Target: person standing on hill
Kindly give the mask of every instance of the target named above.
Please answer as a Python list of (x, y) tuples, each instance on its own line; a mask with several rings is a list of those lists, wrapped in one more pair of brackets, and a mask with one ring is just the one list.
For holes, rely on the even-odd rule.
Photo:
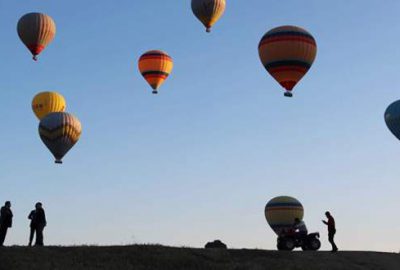
[(32, 244), (33, 238), (36, 233), (35, 247), (36, 246), (43, 246), (43, 231), (47, 223), (44, 210), (42, 207), (42, 203), (38, 202), (35, 206), (35, 210), (31, 211), (31, 212), (27, 218), (31, 220), (30, 227), (30, 231), (29, 246), (33, 245)]
[(336, 233), (336, 230), (335, 221), (334, 219), (328, 210), (325, 214), (328, 219), (328, 221), (322, 221), (324, 224), (328, 226), (328, 239), (332, 246), (332, 252), (337, 252), (338, 250), (338, 249), (334, 241), (334, 237)]
[(31, 220), (30, 225), (30, 231), (29, 242), (28, 246), (32, 246), (32, 242), (34, 237), (35, 231), (35, 226), (34, 222), (36, 210), (35, 208), (34, 210), (32, 210), (28, 216), (28, 220), (29, 219)]
[(4, 206), (1, 208), (0, 213), (0, 246), (3, 246), (8, 229), (12, 227), (12, 222), (13, 214), (11, 210), (11, 203), (10, 201), (6, 201)]

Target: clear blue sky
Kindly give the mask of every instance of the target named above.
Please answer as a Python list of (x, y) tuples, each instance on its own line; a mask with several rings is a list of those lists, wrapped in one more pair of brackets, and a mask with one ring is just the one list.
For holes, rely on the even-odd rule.
[[(1, 49), (0, 116), (3, 129), (0, 135), (0, 202), (11, 199), (15, 216), (6, 244), (28, 244), (28, 221), (26, 217), (36, 201), (42, 201), (49, 217), (44, 239), (46, 244), (105, 244), (155, 243), (201, 247), (207, 241), (219, 238), (232, 247), (274, 249), (276, 237), (266, 223), (263, 212), (265, 204), (272, 197), (285, 194), (297, 197), (305, 207), (305, 219), (310, 230), (322, 232), (323, 249), (329, 249), (325, 226), (320, 222), (326, 210), (331, 210), (337, 221), (339, 249), (400, 251), (399, 143), (386, 128), (382, 114), (390, 103), (400, 98), (399, 1), (357, 0), (319, 1), (264, 1), (228, 1), (225, 15), (209, 35), (191, 13), (189, 0), (117, 1), (76, 1), (1, 1), (0, 16)], [(314, 66), (295, 90), (293, 99), (284, 98), (282, 89), (264, 70), (258, 58), (257, 45), (263, 34), (274, 26), (293, 24), (307, 28), (316, 38), (319, 50)], [(62, 166), (55, 165), (51, 155), (42, 143), (37, 132), (38, 123), (31, 110), (31, 98), (42, 90), (57, 90), (66, 97), (69, 111), (81, 120), (83, 127), (81, 139), (66, 157)], [(16, 23), (24, 13), (38, 11), (52, 15), (57, 25), (57, 37), (35, 63), (16, 35)], [(137, 69), (137, 58), (150, 48), (166, 50), (175, 60), (175, 69), (157, 96), (153, 96)]]

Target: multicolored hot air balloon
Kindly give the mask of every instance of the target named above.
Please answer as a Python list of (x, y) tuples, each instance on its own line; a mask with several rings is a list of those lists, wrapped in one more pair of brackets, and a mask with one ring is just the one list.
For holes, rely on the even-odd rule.
[(55, 158), (55, 163), (62, 163), (62, 159), (65, 155), (75, 144), (79, 140), (81, 133), (81, 124), (79, 120), (71, 114), (63, 112), (54, 112), (56, 113), (51, 113), (46, 116), (40, 121), (39, 128), (39, 135), (43, 142), (54, 156)]
[(224, 0), (192, 0), (191, 4), (192, 10), (194, 14), (203, 24), (206, 28), (206, 32), (211, 32), (211, 28), (220, 18), (224, 13), (226, 6), (226, 1)]
[(173, 68), (173, 61), (171, 57), (166, 53), (162, 51), (157, 50), (153, 50), (145, 53), (140, 57), (138, 65), (141, 73), (145, 79), (150, 85), (153, 89), (153, 94), (158, 94), (158, 89), (164, 82), (167, 78), (171, 72)]
[(304, 210), (302, 204), (296, 199), (292, 197), (286, 196), (280, 196), (272, 199), (268, 202), (265, 208), (265, 216), (268, 223), (275, 233), (279, 235), (286, 232), (291, 229), (294, 223), (295, 218), (303, 219), (304, 214)]
[(57, 112), (61, 112), (65, 111), (66, 107), (66, 103), (64, 97), (60, 94), (56, 92), (42, 92), (35, 95), (35, 96), (32, 101), (32, 109), (35, 114), (39, 120), (40, 120), (48, 114), (50, 113)]
[(387, 126), (396, 138), (400, 140), (400, 100), (398, 100), (390, 105), (386, 110), (385, 113), (385, 121)]
[(317, 51), (317, 46), (314, 38), (307, 30), (294, 26), (281, 26), (268, 31), (261, 40), (258, 47), (260, 59), (264, 67), (277, 82), (281, 84), (282, 87), (286, 89), (285, 96), (289, 97), (293, 96), (291, 92), (296, 85), (310, 69), (315, 59)]
[(29, 13), (20, 18), (17, 27), (17, 31), (19, 36), (21, 40), (30, 51), (32, 54), (35, 61), (37, 60), (37, 57), (55, 37), (56, 29), (55, 23), (51, 17), (47, 15), (40, 13)]

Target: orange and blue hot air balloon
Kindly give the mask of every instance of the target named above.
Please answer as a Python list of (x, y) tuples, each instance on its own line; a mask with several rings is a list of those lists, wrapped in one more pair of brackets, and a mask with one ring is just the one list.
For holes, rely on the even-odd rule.
[(306, 30), (296, 26), (281, 26), (268, 31), (262, 38), (258, 46), (259, 54), (262, 63), (265, 68), (270, 74), (282, 87), (286, 89), (285, 96), (292, 97), (292, 90), (308, 71), (311, 67), (315, 59), (317, 51), (317, 45), (313, 36)]
[(37, 56), (45, 49), (47, 45), (51, 43), (55, 36), (56, 32), (56, 26), (52, 18), (46, 14), (38, 13), (28, 13), (21, 17), (18, 22), (17, 29), (18, 34), (21, 40), (30, 51), (32, 54), (35, 61), (37, 60)]
[(158, 50), (152, 50), (145, 53), (140, 57), (138, 65), (139, 66), (139, 70), (144, 78), (150, 85), (153, 89), (153, 94), (158, 94), (158, 89), (164, 82), (167, 78), (171, 72), (173, 68), (173, 61), (171, 57), (166, 53), (162, 51)]
[(206, 32), (211, 32), (211, 28), (221, 17), (224, 13), (226, 6), (226, 1), (224, 0), (192, 0), (191, 3), (192, 10), (194, 14), (202, 23), (206, 28)]
[(76, 117), (71, 114), (64, 112), (54, 112), (47, 115), (40, 121), (38, 130), (41, 139), (53, 155), (55, 158), (55, 163), (62, 164), (62, 159), (71, 148), (76, 144), (80, 137), (82, 130), (80, 121)]
[(280, 196), (272, 199), (266, 204), (265, 211), (265, 216), (268, 223), (272, 229), (278, 236), (282, 234), (286, 233), (292, 229), (294, 223), (295, 217), (302, 221), (304, 214), (304, 210), (302, 204), (296, 199), (292, 197), (288, 196)]

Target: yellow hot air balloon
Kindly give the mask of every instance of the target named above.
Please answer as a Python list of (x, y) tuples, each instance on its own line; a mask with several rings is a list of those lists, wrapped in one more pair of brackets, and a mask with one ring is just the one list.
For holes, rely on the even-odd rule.
[(65, 111), (66, 107), (66, 103), (64, 97), (60, 94), (56, 92), (43, 92), (36, 94), (32, 101), (32, 109), (35, 114), (39, 120), (40, 120), (48, 114), (54, 112), (61, 112)]
[(224, 13), (226, 6), (226, 1), (224, 0), (192, 0), (191, 4), (192, 10), (194, 14), (203, 24), (206, 28), (206, 31), (209, 32), (211, 31), (211, 27), (217, 22)]
[(46, 14), (40, 13), (28, 13), (21, 17), (18, 23), (17, 27), (17, 31), (19, 36), (21, 40), (30, 51), (32, 54), (35, 61), (37, 60), (37, 57), (55, 37), (56, 30), (56, 26), (52, 18)]
[(153, 50), (145, 53), (140, 57), (138, 67), (139, 65), (139, 70), (144, 78), (150, 85), (153, 89), (153, 94), (158, 94), (158, 89), (164, 82), (167, 78), (171, 72), (173, 68), (173, 61), (171, 57), (166, 53), (162, 51), (157, 50)]
[(67, 152), (72, 148), (79, 139), (81, 134), (81, 124), (79, 120), (71, 114), (63, 112), (56, 112), (49, 114), (42, 119), (39, 124), (39, 133), (40, 137), (43, 142), (54, 156), (55, 158), (55, 163), (62, 163), (62, 159)]
[(302, 204), (296, 199), (292, 197), (286, 196), (280, 196), (272, 199), (268, 202), (265, 208), (265, 216), (268, 223), (275, 233), (278, 235), (285, 233), (293, 227), (294, 222), (295, 218), (302, 220), (304, 215), (304, 210)]

